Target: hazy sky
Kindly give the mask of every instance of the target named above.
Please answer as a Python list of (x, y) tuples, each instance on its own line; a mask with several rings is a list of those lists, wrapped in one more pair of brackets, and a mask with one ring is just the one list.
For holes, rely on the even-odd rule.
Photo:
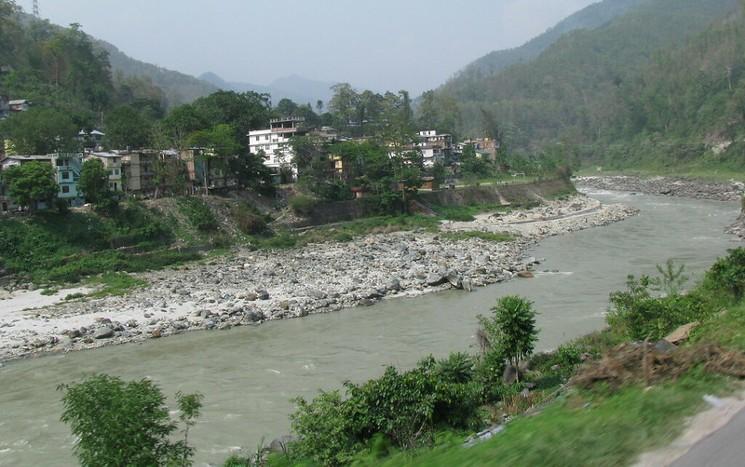
[[(112, 43), (134, 58), (195, 75), (211, 70), (227, 80), (266, 84), (277, 78), (293, 74), (326, 81), (347, 81), (360, 88), (369, 88), (377, 91), (407, 89), (415, 94), (440, 84), (467, 63), (493, 50), (520, 45), (575, 11), (598, 0), (250, 0), (39, 0), (41, 16), (57, 24), (81, 23), (86, 32)], [(30, 13), (33, 0), (17, 0), (18, 4)]]

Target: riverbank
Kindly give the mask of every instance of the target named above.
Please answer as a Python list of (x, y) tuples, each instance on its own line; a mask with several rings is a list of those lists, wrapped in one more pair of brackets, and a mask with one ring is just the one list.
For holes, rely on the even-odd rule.
[(722, 201), (739, 201), (745, 190), (745, 184), (738, 181), (718, 182), (676, 177), (645, 177), (626, 175), (620, 176), (584, 176), (575, 178), (575, 183), (580, 187), (614, 191), (622, 191), (658, 195)]
[[(445, 225), (442, 233), (419, 231), (372, 235), (344, 243), (311, 244), (295, 250), (256, 252), (241, 250), (205, 263), (138, 275), (151, 285), (127, 296), (67, 302), (33, 310), (18, 311), (13, 300), (25, 300), (24, 292), (17, 292), (0, 302), (0, 361), (47, 352), (64, 352), (162, 337), (194, 330), (225, 329), (233, 326), (256, 325), (265, 321), (298, 317), (372, 304), (385, 298), (416, 295), (453, 288), (470, 289), (511, 279), (536, 261), (524, 258), (527, 248), (543, 237), (616, 222), (634, 214), (635, 210), (618, 205), (601, 205), (596, 201), (579, 195), (565, 201), (553, 201), (544, 206), (499, 217), (481, 216), (476, 222)], [(508, 231), (518, 236), (512, 241), (496, 242), (477, 237), (447, 235), (455, 231), (469, 232), (483, 230)]]

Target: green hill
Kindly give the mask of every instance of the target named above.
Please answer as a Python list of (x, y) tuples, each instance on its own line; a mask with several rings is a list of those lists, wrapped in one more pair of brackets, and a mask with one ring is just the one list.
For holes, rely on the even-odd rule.
[[(531, 62), (514, 65), (497, 73), (468, 81), (466, 85), (450, 82), (436, 92), (441, 101), (454, 100), (460, 113), (460, 132), (467, 135), (483, 135), (485, 117), (497, 123), (511, 146), (518, 149), (529, 149), (560, 141), (576, 146), (602, 142), (608, 144), (646, 130), (653, 131), (654, 112), (671, 112), (670, 119), (681, 120), (680, 109), (672, 105), (665, 108), (656, 102), (663, 99), (662, 91), (672, 91), (677, 98), (682, 92), (679, 86), (696, 86), (693, 82), (701, 74), (677, 62), (694, 53), (683, 51), (689, 40), (693, 47), (704, 47), (693, 38), (718, 24), (738, 9), (739, 0), (649, 0), (629, 8), (624, 14), (599, 27), (574, 31), (565, 35)], [(713, 31), (700, 40), (704, 42), (725, 33)], [(595, 148), (585, 149), (587, 157), (599, 159)], [(699, 88), (699, 94), (687, 93), (705, 99), (709, 90)], [(613, 5), (612, 1), (597, 7)], [(663, 65), (669, 60), (677, 64)], [(733, 69), (732, 79), (738, 77)], [(723, 68), (720, 76), (726, 77)]]
[(119, 73), (126, 78), (144, 78), (163, 91), (168, 107), (173, 107), (183, 104), (188, 103), (217, 91), (217, 87), (205, 81), (189, 75), (157, 66), (134, 59), (126, 55), (113, 45), (101, 40), (94, 40), (95, 47), (107, 51), (112, 70), (115, 74)]
[(515, 64), (528, 62), (536, 58), (544, 51), (566, 34), (579, 29), (594, 29), (602, 26), (632, 8), (650, 0), (604, 0), (585, 8), (563, 20), (553, 27), (519, 47), (491, 52), (471, 63), (445, 84), (441, 89), (451, 94), (467, 96), (474, 83), (487, 77), (495, 74)]

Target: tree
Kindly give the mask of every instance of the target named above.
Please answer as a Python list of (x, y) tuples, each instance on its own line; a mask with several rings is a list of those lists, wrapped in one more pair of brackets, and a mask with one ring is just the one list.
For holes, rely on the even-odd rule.
[(20, 165), (14, 166), (7, 169), (2, 173), (2, 178), (7, 187), (9, 196), (19, 205), (28, 207), (31, 210), (35, 210), (37, 202), (44, 202), (51, 204), (56, 197), (59, 191), (59, 187), (54, 178), (54, 168), (48, 163), (34, 161)]
[(77, 127), (67, 114), (58, 110), (49, 108), (32, 108), (26, 112), (22, 112), (0, 122), (0, 135), (12, 141), (17, 152), (24, 154), (46, 154), (59, 151), (65, 152), (77, 149), (74, 139), (78, 131)]
[(152, 124), (142, 114), (130, 106), (119, 106), (109, 113), (106, 119), (106, 140), (107, 146), (114, 149), (135, 148), (137, 149), (149, 146), (152, 134)]
[(83, 163), (78, 184), (79, 189), (84, 195), (87, 202), (97, 205), (112, 198), (112, 194), (109, 188), (109, 175), (102, 162), (98, 159), (90, 159)]
[(72, 432), (78, 439), (74, 450), (81, 464), (86, 467), (179, 465), (191, 465), (194, 448), (188, 445), (188, 431), (199, 415), (203, 396), (197, 394), (186, 395), (179, 393), (176, 398), (180, 411), (179, 419), (185, 424), (184, 440), (172, 442), (171, 437), (179, 427), (170, 417), (166, 400), (161, 391), (152, 381), (145, 379), (138, 381), (125, 382), (119, 378), (101, 374), (91, 377), (80, 383), (58, 386), (63, 393), (63, 412), (61, 420), (70, 425)]
[(500, 299), (496, 306), (492, 308), (493, 316), (488, 318), (483, 316), (478, 317), (482, 329), (480, 333), (486, 341), (486, 347), (496, 348), (503, 353), (513, 367), (517, 369), (520, 360), (532, 354), (538, 334), (538, 330), (535, 325), (536, 315), (532, 302), (519, 296), (507, 296)]

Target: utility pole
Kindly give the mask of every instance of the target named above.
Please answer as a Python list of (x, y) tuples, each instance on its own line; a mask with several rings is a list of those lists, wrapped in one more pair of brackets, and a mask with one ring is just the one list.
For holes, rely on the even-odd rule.
[(36, 18), (40, 18), (39, 7), (38, 0), (34, 0), (33, 3), (33, 14)]

